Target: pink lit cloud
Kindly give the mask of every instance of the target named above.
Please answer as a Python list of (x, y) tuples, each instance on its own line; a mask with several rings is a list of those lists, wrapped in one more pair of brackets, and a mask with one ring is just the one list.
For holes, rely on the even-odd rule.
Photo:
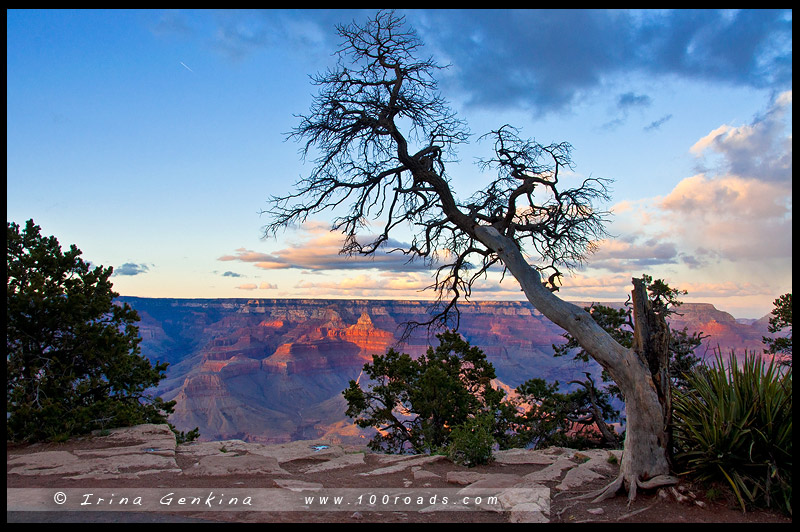
[[(250, 263), (263, 270), (296, 269), (317, 271), (338, 270), (352, 270), (379, 269), (385, 271), (403, 272), (429, 270), (428, 266), (421, 260), (409, 261), (409, 257), (392, 249), (407, 248), (408, 244), (390, 240), (373, 255), (367, 256), (340, 254), (344, 239), (342, 234), (330, 231), (329, 227), (319, 222), (309, 222), (298, 228), (292, 241), (285, 248), (269, 253), (240, 248), (233, 253), (219, 257), (218, 261), (236, 261)], [(365, 235), (365, 243), (371, 238)]]

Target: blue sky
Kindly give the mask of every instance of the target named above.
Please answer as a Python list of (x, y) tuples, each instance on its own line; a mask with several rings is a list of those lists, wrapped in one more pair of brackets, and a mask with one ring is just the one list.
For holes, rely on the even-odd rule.
[[(363, 23), (374, 10), (227, 11), (99, 10), (8, 10), (7, 15), (7, 218), (21, 225), (31, 218), (64, 246), (75, 243), (89, 262), (115, 267), (114, 286), (120, 294), (150, 297), (345, 298), (429, 298), (430, 271), (393, 256), (371, 263), (339, 257), (340, 234), (329, 233), (330, 219), (320, 217), (270, 240), (261, 239), (268, 197), (286, 192), (310, 169), (286, 135), (308, 109), (315, 90), (308, 77), (335, 64), (336, 24)], [(445, 11), (399, 10), (425, 43), (425, 52), (450, 67), (439, 76), (440, 90), (476, 137), (508, 122), (541, 143), (566, 141), (574, 145), (574, 180), (592, 176), (612, 179), (610, 236), (582, 268), (565, 277), (560, 296), (575, 301), (625, 300), (632, 276), (647, 273), (690, 292), (683, 300), (710, 302), (738, 317), (760, 317), (772, 310), (772, 300), (791, 290), (792, 146), (792, 11)], [(460, 162), (447, 169), (458, 194), (465, 198), (490, 180), (473, 162), (492, 146), (475, 142), (460, 148)], [(476, 299), (521, 299), (519, 288), (510, 277), (491, 276), (473, 292)]]

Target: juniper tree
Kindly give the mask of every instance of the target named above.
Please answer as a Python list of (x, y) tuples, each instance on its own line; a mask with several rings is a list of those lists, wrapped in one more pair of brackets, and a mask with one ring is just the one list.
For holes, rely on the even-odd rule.
[(369, 443), (370, 448), (393, 453), (412, 451), (417, 453), (438, 451), (447, 447), (450, 442), (452, 430), (484, 415), (491, 417), (491, 431), (501, 420), (496, 415), (504, 410), (501, 405), (505, 392), (494, 388), (490, 382), (496, 377), (494, 368), (479, 348), (472, 346), (456, 332), (446, 331), (437, 336), (440, 343), (436, 348), (429, 347), (425, 354), (415, 359), (392, 348), (384, 355), (373, 355), (373, 361), (363, 366), (363, 383), (351, 380), (347, 389), (342, 392), (348, 404), (346, 413), (360, 427), (378, 429)]
[(21, 231), (17, 224), (9, 222), (7, 229), (7, 438), (12, 441), (58, 439), (99, 429), (147, 423), (165, 423), (175, 404), (152, 396), (149, 392), (165, 375), (167, 363), (154, 364), (140, 354), (137, 313), (128, 304), (116, 305), (110, 279), (113, 268), (94, 267), (80, 258), (81, 252), (74, 244), (64, 253), (55, 237), (42, 237), (38, 226), (30, 219)]
[(764, 353), (776, 355), (779, 355), (781, 364), (791, 366), (792, 362), (792, 293), (788, 293), (782, 295), (773, 302), (774, 307), (769, 318), (768, 332), (777, 333), (788, 327), (788, 334), (772, 338), (766, 337), (762, 338), (763, 343), (768, 346)]

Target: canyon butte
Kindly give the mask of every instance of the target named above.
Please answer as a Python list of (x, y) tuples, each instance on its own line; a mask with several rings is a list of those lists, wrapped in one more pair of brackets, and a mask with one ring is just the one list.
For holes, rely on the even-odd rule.
[[(364, 443), (370, 436), (345, 416), (346, 404), (342, 394), (351, 379), (360, 379), (364, 364), (372, 361), (372, 354), (384, 354), (391, 346), (416, 358), (439, 341), (425, 328), (417, 328), (404, 343), (398, 343), (406, 323), (427, 321), (431, 303), (419, 301), (260, 299), (176, 299), (119, 297), (138, 311), (142, 353), (151, 360), (171, 363), (155, 394), (178, 402), (170, 421), (181, 431), (199, 427), (202, 441), (235, 439), (266, 444), (321, 439), (336, 443)], [(563, 331), (525, 301), (460, 303), (460, 334), (473, 345), (480, 347), (497, 371), (496, 385), (510, 392), (525, 380), (536, 377), (565, 384), (589, 371), (599, 383), (600, 366), (574, 362), (568, 357), (554, 358), (552, 345), (564, 343)], [(694, 354), (712, 359), (715, 347), (725, 353), (763, 352), (762, 336), (767, 335), (768, 318), (741, 321), (709, 304), (684, 303), (670, 319), (672, 329), (704, 332), (708, 336)]]

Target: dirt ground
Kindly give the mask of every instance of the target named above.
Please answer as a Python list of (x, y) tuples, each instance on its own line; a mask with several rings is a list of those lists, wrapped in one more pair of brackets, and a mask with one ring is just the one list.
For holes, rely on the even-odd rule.
[[(547, 483), (551, 490), (549, 522), (554, 523), (616, 522), (635, 523), (791, 523), (791, 518), (776, 511), (754, 510), (743, 513), (727, 493), (710, 498), (713, 493), (705, 488), (683, 484), (681, 488), (690, 501), (680, 503), (672, 496), (664, 497), (655, 492), (641, 492), (629, 507), (624, 494), (597, 504), (577, 496), (600, 489), (612, 479), (607, 477), (585, 485), (581, 489), (562, 492), (554, 488), (557, 482)], [(189, 522), (204, 521), (278, 523), (307, 522), (330, 523), (384, 522), (401, 523), (432, 522), (469, 523), (509, 523), (508, 513), (481, 510), (422, 513), (414, 511), (365, 512), (347, 511), (281, 512), (229, 511), (165, 512), (7, 512), (7, 522)], [(356, 488), (360, 489), (425, 487), (433, 490), (458, 488), (444, 479), (449, 471), (467, 471), (524, 475), (542, 469), (543, 465), (494, 463), (473, 468), (459, 466), (447, 460), (425, 464), (423, 469), (439, 476), (415, 481), (410, 470), (385, 475), (361, 476), (357, 473), (371, 471), (382, 466), (377, 455), (368, 453), (365, 457), (366, 464), (304, 476), (302, 469), (317, 462), (305, 459), (282, 463), (281, 467), (297, 478), (321, 484), (326, 488)], [(192, 477), (171, 473), (163, 473), (142, 479), (114, 480), (72, 480), (53, 475), (31, 476), (7, 475), (7, 488), (120, 488), (270, 488), (275, 487), (273, 479), (258, 475)], [(71, 450), (68, 443), (39, 445), (34, 450)], [(23, 454), (28, 448), (8, 445), (6, 453)], [(180, 462), (187, 459), (177, 455), (178, 465), (184, 468), (192, 465)], [(80, 448), (87, 448), (84, 441)]]

